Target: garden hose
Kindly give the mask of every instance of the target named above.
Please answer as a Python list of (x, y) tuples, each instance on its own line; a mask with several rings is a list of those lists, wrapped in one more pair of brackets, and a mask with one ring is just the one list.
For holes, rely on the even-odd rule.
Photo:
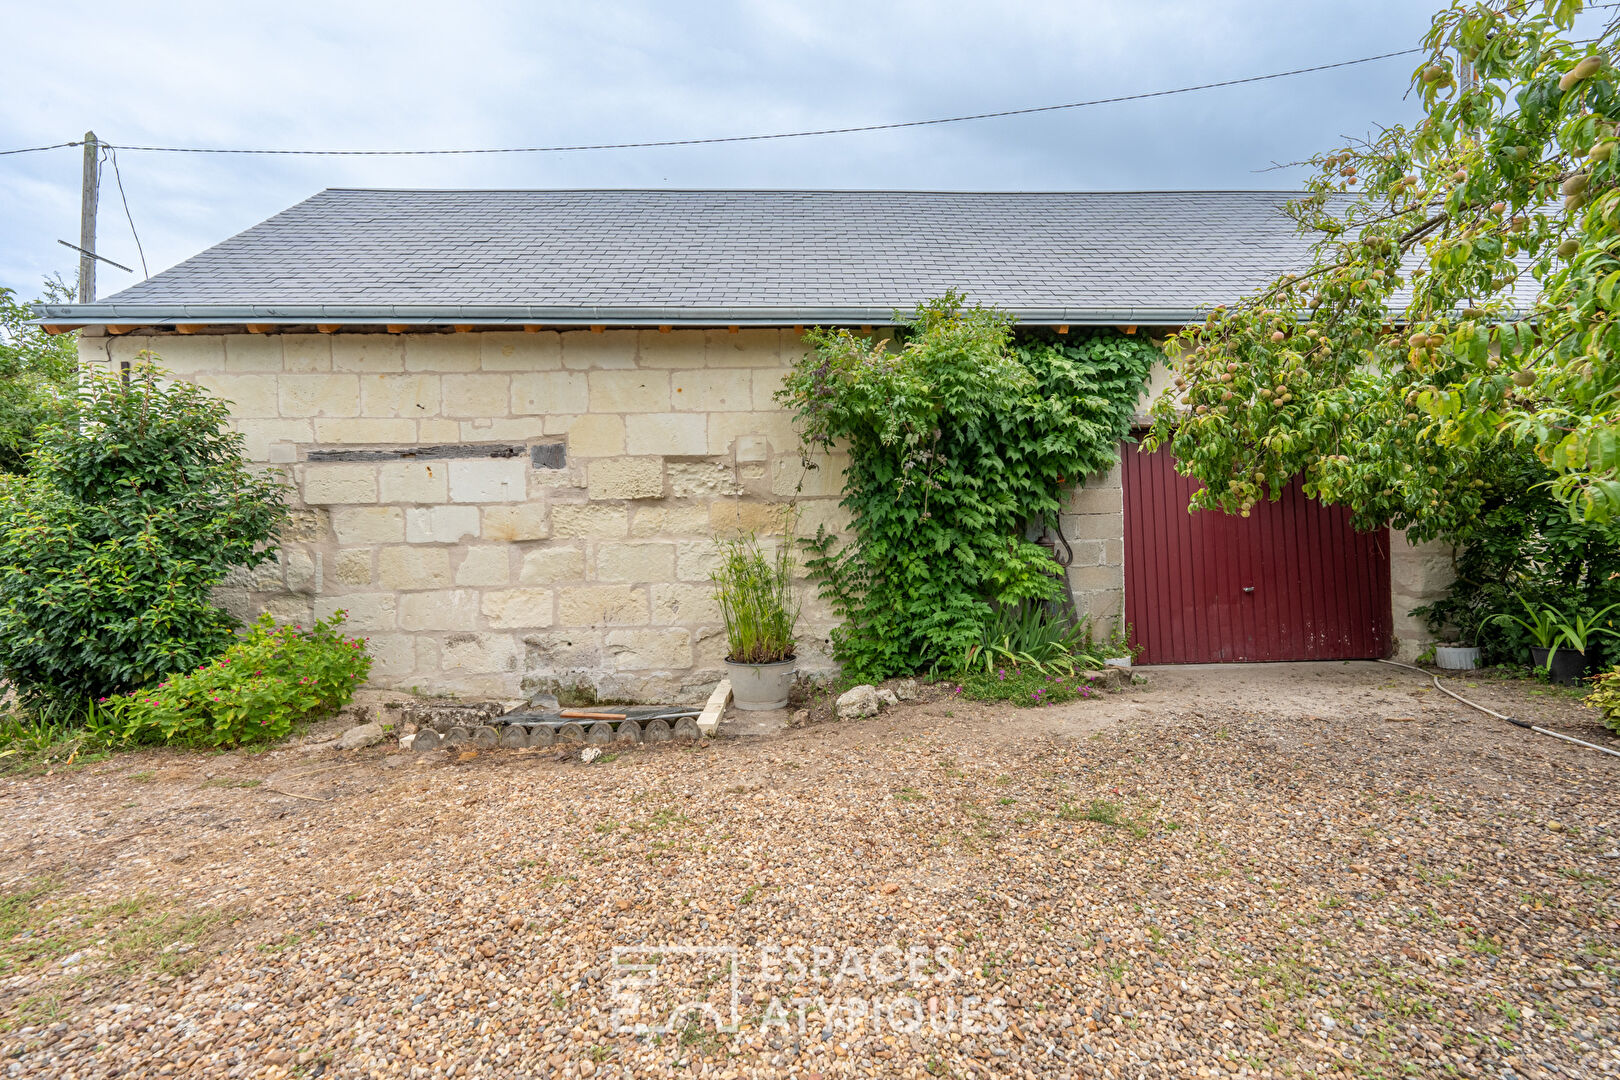
[(1381, 658), (1378, 662), (1414, 671), (1431, 677), (1437, 689), (1465, 705), (1522, 728), (1620, 758), (1620, 752), (1612, 749), (1588, 742), (1505, 715), (1469, 700), (1443, 686), (1437, 676), (1416, 666)]

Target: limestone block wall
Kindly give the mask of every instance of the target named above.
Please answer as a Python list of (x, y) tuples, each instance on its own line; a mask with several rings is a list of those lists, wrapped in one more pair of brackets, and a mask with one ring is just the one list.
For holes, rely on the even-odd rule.
[[(791, 507), (801, 533), (846, 525), (837, 503), (842, 463), (833, 457), (806, 471), (789, 415), (771, 400), (798, 345), (790, 331), (538, 332), (130, 335), (80, 339), (85, 361), (114, 366), (149, 348), (172, 373), (227, 398), (252, 460), (283, 470), (293, 488), (294, 518), (277, 564), (232, 579), (223, 600), (244, 619), (266, 609), (283, 621), (309, 620), (346, 609), (350, 626), (370, 639), (379, 686), (509, 697), (562, 689), (581, 699), (695, 700), (720, 678), (726, 641), (708, 578), (719, 551), (714, 537), (748, 531), (779, 537)], [(825, 671), (831, 615), (806, 587), (800, 653), (802, 668)]]

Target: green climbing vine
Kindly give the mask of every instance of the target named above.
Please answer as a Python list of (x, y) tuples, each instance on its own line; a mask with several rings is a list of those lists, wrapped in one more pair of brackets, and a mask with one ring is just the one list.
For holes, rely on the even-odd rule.
[(843, 623), (833, 638), (835, 656), (849, 674), (866, 680), (919, 671), (970, 646), (999, 606), (1057, 597), (1062, 582), (1046, 550), (1026, 538), (1036, 523), (1055, 526), (1064, 491), (1083, 477), (1112, 467), (1158, 349), (1146, 340), (1107, 331), (1060, 336), (1045, 330), (1015, 333), (1010, 315), (966, 302), (955, 293), (921, 304), (890, 341), (855, 335), (846, 330), (815, 329), (804, 338), (811, 349), (790, 372), (777, 398), (795, 411), (807, 450), (847, 449), (842, 505), (852, 514), (852, 535), (843, 540), (822, 530), (806, 540), (808, 567)]

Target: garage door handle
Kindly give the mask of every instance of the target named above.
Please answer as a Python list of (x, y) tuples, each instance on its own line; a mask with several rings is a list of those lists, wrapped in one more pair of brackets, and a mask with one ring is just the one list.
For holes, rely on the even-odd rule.
[(1249, 586), (1247, 587), (1243, 587), (1242, 591), (1247, 594), (1251, 594), (1255, 591), (1253, 586)]

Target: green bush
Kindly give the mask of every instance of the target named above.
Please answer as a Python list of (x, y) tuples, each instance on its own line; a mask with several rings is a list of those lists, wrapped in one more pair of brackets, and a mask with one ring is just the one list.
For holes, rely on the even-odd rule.
[(959, 658), (958, 669), (964, 675), (971, 673), (986, 674), (1005, 667), (1025, 668), (1043, 674), (1072, 674), (1077, 668), (1101, 668), (1102, 656), (1094, 649), (1089, 619), (1082, 618), (1077, 624), (1051, 612), (1042, 602), (1026, 601), (1020, 604), (1004, 606), (982, 627), (980, 640), (967, 648)]
[[(76, 334), (47, 334), (40, 326), (30, 324), (34, 314), (30, 307), (18, 300), (14, 291), (0, 286), (0, 472), (22, 472), (41, 426), (67, 416), (73, 399), (78, 362)], [(46, 299), (51, 302), (70, 302), (73, 293), (58, 280), (45, 281)]]
[(766, 664), (791, 659), (795, 654), (794, 630), (800, 609), (792, 588), (792, 559), (789, 542), (784, 541), (774, 557), (767, 557), (752, 535), (722, 542), (721, 564), (711, 575), (716, 599), (721, 609), (728, 638), (728, 660), (739, 663)]
[(372, 661), (361, 638), (344, 638), (339, 629), (345, 613), (337, 612), (330, 621), (317, 621), (309, 631), (297, 626), (276, 627), (269, 615), (262, 615), (245, 637), (227, 649), (219, 659), (149, 687), (99, 703), (117, 717), (121, 734), (132, 741), (211, 746), (230, 746), (286, 736), (295, 722), (335, 710), (348, 702), (369, 671)]
[(1098, 692), (1085, 680), (1073, 674), (1043, 672), (1035, 668), (1014, 666), (987, 672), (977, 672), (962, 679), (956, 691), (962, 697), (973, 700), (1010, 703), (1022, 707), (1035, 707), (1097, 696)]
[(1620, 666), (1606, 672), (1591, 678), (1593, 688), (1584, 699), (1584, 703), (1599, 710), (1602, 715), (1605, 727), (1620, 735)]
[(235, 620), (213, 602), (212, 591), (234, 567), (250, 567), (276, 558), (271, 543), (285, 515), (281, 481), (243, 463), (241, 437), (226, 428), (227, 405), (193, 384), (170, 382), (148, 363), (140, 363), (124, 379), (97, 373), (79, 396), (77, 423), (48, 426), (41, 433), (26, 476), (0, 478), (0, 671), (28, 705), (82, 708), (85, 701), (138, 688), (172, 673), (193, 669), (219, 655), (232, 640)]
[(838, 330), (815, 329), (805, 337), (812, 350), (792, 368), (777, 399), (795, 410), (808, 449), (847, 448), (842, 505), (850, 511), (853, 537), (842, 549), (824, 529), (807, 542), (814, 556), (806, 562), (843, 624), (833, 635), (834, 655), (848, 673), (867, 681), (926, 669), (973, 646), (997, 608), (1059, 597), (1063, 581), (1047, 551), (1027, 538), (1038, 525), (1055, 526), (1064, 491), (1085, 477), (1111, 468), (1158, 349), (1149, 342), (1109, 331), (1058, 336), (1044, 331), (1015, 336), (1008, 315), (948, 296), (918, 306), (896, 346)]

